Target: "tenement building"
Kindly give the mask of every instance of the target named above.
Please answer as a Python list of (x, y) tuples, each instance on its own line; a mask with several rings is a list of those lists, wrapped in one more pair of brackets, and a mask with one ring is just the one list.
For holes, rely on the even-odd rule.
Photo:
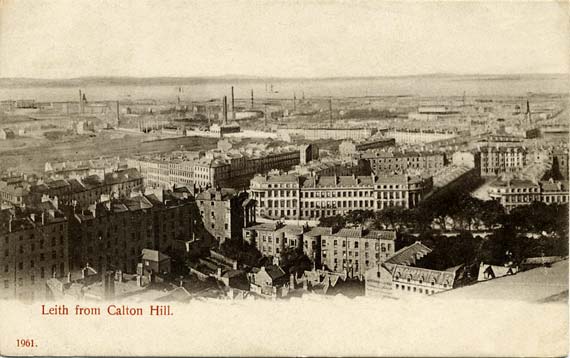
[(101, 200), (101, 195), (120, 198), (127, 197), (133, 192), (141, 190), (143, 183), (143, 178), (135, 168), (130, 168), (105, 174), (104, 176), (93, 175), (80, 179), (66, 179), (50, 180), (30, 186), (28, 198), (24, 201), (29, 204), (34, 205), (40, 202), (46, 198), (54, 199), (57, 197), (59, 204), (70, 205), (74, 203), (81, 207), (85, 207)]
[(346, 272), (349, 276), (363, 278), (367, 270), (383, 262), (395, 252), (395, 247), (396, 231), (390, 231), (369, 230), (361, 227), (354, 228), (344, 228), (335, 233), (322, 235), (321, 240), (321, 261), (322, 265), (335, 272)]
[(526, 179), (520, 179), (517, 178), (508, 180), (498, 179), (489, 185), (489, 196), (503, 205), (507, 211), (520, 206), (528, 205), (534, 201), (550, 204), (556, 203), (561, 204), (569, 202), (568, 180), (556, 181), (552, 180), (546, 181), (534, 181)]
[(527, 150), (521, 146), (511, 146), (507, 147), (493, 146), (480, 147), (480, 154), (477, 158), (480, 162), (478, 166), (481, 171), (481, 176), (496, 176), (505, 173), (515, 173), (520, 172), (527, 163)]
[(321, 140), (325, 139), (336, 140), (341, 140), (350, 139), (358, 141), (367, 140), (379, 131), (375, 128), (354, 127), (348, 128), (313, 127), (309, 127), (303, 128), (300, 127), (296, 128), (278, 128), (277, 131), (278, 135), (301, 136), (308, 140)]
[(243, 237), (244, 241), (254, 246), (260, 251), (262, 255), (269, 257), (279, 257), (284, 251), (293, 249), (300, 250), (314, 263), (316, 267), (321, 267), (321, 239), (323, 235), (331, 235), (334, 231), (329, 227), (318, 227), (310, 228), (306, 225), (302, 226), (294, 225), (287, 225), (279, 221), (255, 224), (243, 229)]
[(27, 208), (8, 209), (0, 211), (0, 253), (2, 257), (0, 271), (0, 298), (16, 298), (25, 301), (44, 298), (46, 291), (46, 281), (53, 277), (63, 277), (68, 271), (68, 223), (63, 213), (49, 202), (45, 202), (33, 209)]
[(70, 214), (71, 265), (73, 269), (80, 269), (88, 265), (99, 271), (104, 267), (122, 270), (127, 273), (135, 273), (142, 249), (148, 249), (159, 250), (170, 255), (175, 254), (176, 243), (188, 241), (192, 238), (196, 226), (195, 203), (193, 197), (177, 198), (172, 195), (159, 200), (155, 195), (140, 195), (131, 198), (115, 199), (91, 205), (88, 210), (76, 210)]
[(219, 188), (215, 189), (210, 189), (200, 193), (196, 197), (197, 206), (203, 221), (204, 228), (210, 235), (221, 243), (227, 239), (242, 237), (242, 229), (255, 222), (255, 206), (256, 202), (248, 197), (247, 192), (239, 192), (233, 189), (225, 188)]
[(286, 225), (278, 220), (273, 222), (256, 224), (243, 229), (243, 237), (246, 242), (254, 246), (265, 256), (278, 256), (287, 249), (301, 249), (303, 246), (303, 234), (308, 231), (308, 227), (292, 225)]
[(339, 146), (339, 153), (343, 156), (351, 156), (359, 153), (364, 151), (383, 148), (387, 147), (391, 147), (395, 146), (395, 138), (390, 138), (381, 137), (377, 138), (369, 139), (363, 141), (355, 142), (350, 140), (342, 142)]
[(258, 173), (265, 173), (273, 169), (282, 170), (288, 170), (304, 161), (309, 161), (319, 155), (312, 151), (319, 151), (315, 146), (287, 146), (283, 147), (270, 149), (266, 148), (247, 148), (243, 150), (232, 150), (226, 153), (215, 151), (211, 151), (195, 163), (193, 169), (193, 181), (196, 186), (214, 188), (219, 186), (222, 187), (241, 188), (246, 187), (253, 176)]
[(168, 189), (176, 185), (187, 186), (193, 184), (193, 170), (195, 162), (200, 157), (198, 152), (179, 151), (166, 154), (151, 156), (141, 156), (127, 159), (127, 163), (128, 167), (137, 169), (144, 178), (144, 183), (146, 187), (156, 187)]
[(289, 175), (257, 175), (251, 180), (250, 187), (251, 198), (257, 201), (257, 213), (261, 216), (274, 219), (284, 218), (301, 220), (312, 219), (346, 213), (352, 210), (379, 210), (387, 207), (398, 206), (406, 208), (414, 207), (432, 190), (433, 182), (431, 177), (426, 178), (418, 176), (399, 175), (381, 176), (306, 176), (287, 174)]
[(373, 171), (378, 175), (389, 173), (403, 174), (415, 171), (424, 173), (433, 174), (444, 168), (445, 162), (445, 154), (440, 152), (427, 152), (405, 151), (373, 151), (364, 153), (360, 156), (362, 159), (368, 161)]

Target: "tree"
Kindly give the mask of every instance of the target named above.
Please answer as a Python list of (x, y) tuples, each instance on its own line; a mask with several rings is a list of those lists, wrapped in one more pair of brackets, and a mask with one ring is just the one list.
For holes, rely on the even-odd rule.
[(384, 209), (377, 212), (374, 224), (374, 226), (379, 228), (384, 226), (390, 228), (394, 229), (402, 225), (404, 218), (404, 208), (397, 206), (389, 207)]
[(345, 215), (346, 221), (346, 223), (350, 224), (363, 225), (369, 220), (375, 217), (374, 212), (370, 210), (351, 210)]
[(302, 249), (294, 248), (287, 248), (280, 253), (280, 258), (281, 260), (280, 265), (286, 273), (298, 275), (304, 273), (304, 271), (311, 270), (313, 266), (311, 260), (303, 253)]
[(320, 218), (318, 226), (321, 227), (331, 227), (335, 231), (346, 226), (347, 221), (345, 217), (337, 214), (337, 215), (326, 217), (322, 217)]
[(478, 215), (478, 217), (483, 223), (487, 228), (493, 228), (503, 223), (505, 219), (505, 212), (503, 207), (498, 201), (492, 200), (482, 201), (481, 211)]
[(260, 252), (257, 249), (257, 248), (242, 240), (235, 238), (230, 239), (226, 239), (222, 244), (220, 248), (220, 252), (225, 256), (238, 261), (238, 263), (243, 264), (250, 266), (257, 266), (262, 256)]

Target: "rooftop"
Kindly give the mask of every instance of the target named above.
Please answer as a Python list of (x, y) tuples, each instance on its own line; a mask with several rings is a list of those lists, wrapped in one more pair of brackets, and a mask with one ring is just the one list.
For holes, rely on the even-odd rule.
[(396, 240), (396, 231), (380, 230), (368, 230), (361, 227), (357, 227), (355, 228), (345, 228), (341, 229), (336, 233), (332, 235), (335, 237), (360, 238), (372, 239), (381, 240)]
[(469, 286), (465, 286), (454, 290), (438, 294), (437, 296), (446, 299), (478, 299), (501, 300), (510, 300), (532, 302), (544, 302), (561, 298), (568, 300), (568, 259), (557, 262), (548, 267), (540, 267), (525, 271), (519, 272), (515, 274), (477, 283)]

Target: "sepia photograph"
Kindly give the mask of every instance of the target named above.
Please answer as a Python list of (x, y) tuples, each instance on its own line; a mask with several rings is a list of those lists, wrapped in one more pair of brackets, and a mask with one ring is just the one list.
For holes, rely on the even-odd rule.
[(570, 2), (566, 1), (188, 0), (0, 0), (0, 356), (186, 356), (563, 357), (569, 355), (569, 261)]

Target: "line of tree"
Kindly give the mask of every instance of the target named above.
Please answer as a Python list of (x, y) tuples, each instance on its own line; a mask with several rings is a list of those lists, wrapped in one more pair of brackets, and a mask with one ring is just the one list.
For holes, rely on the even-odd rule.
[(518, 232), (535, 233), (540, 234), (545, 233), (550, 236), (568, 237), (568, 204), (547, 204), (540, 202), (533, 202), (513, 209), (507, 214), (501, 204), (492, 200), (486, 201), (473, 197), (468, 194), (461, 194), (451, 197), (440, 197), (441, 200), (427, 202), (415, 208), (391, 207), (375, 212), (370, 210), (356, 210), (340, 215), (320, 218), (319, 226), (332, 227), (336, 229), (349, 225), (366, 225), (376, 229), (394, 229), (403, 231), (420, 233), (433, 229), (439, 229), (443, 231), (455, 231), (492, 230), (504, 227), (511, 227)]

